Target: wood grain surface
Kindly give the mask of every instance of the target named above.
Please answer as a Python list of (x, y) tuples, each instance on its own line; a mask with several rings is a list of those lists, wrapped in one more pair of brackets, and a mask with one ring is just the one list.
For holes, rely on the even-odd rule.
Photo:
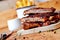
[(17, 17), (16, 14), (16, 9), (10, 8), (12, 9), (10, 9), (0, 12), (0, 28), (7, 27), (7, 21), (11, 19), (13, 19)]
[[(7, 40), (15, 40), (15, 38), (18, 40), (60, 40), (60, 29), (59, 27), (59, 29), (57, 29), (53, 31), (54, 30), (45, 32), (39, 33), (37, 33), (29, 34), (21, 36), (16, 36), (16, 34), (18, 30), (14, 32), (13, 33), (11, 36), (6, 39)], [(7, 27), (5, 28), (0, 29), (0, 33), (9, 32), (8, 28)], [(59, 26), (60, 27), (60, 25), (60, 24), (55, 26), (58, 27)], [(20, 28), (19, 27), (19, 29), (20, 29)]]
[(44, 2), (36, 3), (37, 6), (40, 7), (48, 8), (53, 7), (57, 9), (55, 10), (60, 10), (60, 0), (49, 0), (51, 1)]

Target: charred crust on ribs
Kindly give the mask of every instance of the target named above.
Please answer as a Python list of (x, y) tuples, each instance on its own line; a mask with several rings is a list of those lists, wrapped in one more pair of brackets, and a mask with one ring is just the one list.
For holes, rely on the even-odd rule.
[(55, 8), (51, 7), (52, 8), (32, 8), (24, 11), (24, 15), (29, 15), (27, 16), (22, 18), (21, 21), (22, 23), (23, 21), (23, 29), (26, 30), (38, 27), (48, 26), (49, 25), (54, 24), (58, 22), (59, 22), (60, 18), (60, 12), (55, 12)]
[(56, 9), (52, 7), (50, 8), (32, 8), (24, 11), (24, 15), (34, 14), (39, 13), (43, 13), (41, 14), (46, 13), (53, 13), (55, 10)]

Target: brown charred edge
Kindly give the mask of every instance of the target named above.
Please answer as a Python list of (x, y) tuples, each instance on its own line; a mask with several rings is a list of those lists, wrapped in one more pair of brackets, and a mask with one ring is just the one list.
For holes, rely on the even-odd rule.
[(45, 18), (43, 17), (48, 17), (56, 15), (60, 15), (60, 13), (41, 13), (43, 14), (39, 13), (33, 14), (30, 13), (29, 15), (24, 18), (27, 18), (32, 17), (32, 18), (36, 17), (40, 17)]
[(43, 23), (44, 22), (37, 22), (39, 21), (33, 22), (26, 22), (26, 25), (24, 22), (23, 27), (24, 30), (35, 28), (38, 27), (46, 26), (57, 23), (58, 22), (60, 21), (56, 19), (57, 20), (53, 20), (53, 22), (51, 21), (47, 21)]
[[(54, 13), (54, 12), (56, 9), (52, 7), (50, 8), (32, 8), (24, 11), (24, 15), (26, 15), (27, 13), (26, 12), (30, 10), (34, 10), (35, 9), (36, 10), (41, 9), (45, 10), (43, 9), (51, 10), (53, 12), (47, 12), (50, 13)], [(33, 13), (28, 13), (28, 16), (30, 14), (35, 14)]]
[(52, 7), (51, 6), (51, 10), (54, 12), (56, 9)]
[(26, 22), (24, 23), (23, 24), (23, 29), (26, 30), (38, 27), (41, 27), (43, 25), (39, 23), (28, 22), (30, 23)]
[[(48, 18), (43, 18), (39, 20), (36, 21), (41, 22), (45, 22), (49, 20)], [(26, 21), (24, 17), (23, 19), (22, 17), (21, 22), (37, 22), (33, 20), (34, 21), (27, 20)]]

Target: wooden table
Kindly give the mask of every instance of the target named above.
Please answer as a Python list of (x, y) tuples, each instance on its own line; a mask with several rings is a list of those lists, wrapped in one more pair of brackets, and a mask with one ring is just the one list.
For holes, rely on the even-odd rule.
[[(19, 36), (16, 36), (17, 31), (20, 29), (22, 29), (20, 28), (18, 29), (16, 29), (18, 30), (13, 32), (11, 36), (6, 39), (7, 40), (13, 40)], [(0, 28), (0, 34), (5, 33), (10, 33), (10, 30), (9, 32), (8, 27), (4, 27), (6, 28)]]
[(0, 33), (8, 32), (8, 30), (9, 32), (8, 27), (4, 27), (6, 28), (0, 28)]
[[(42, 40), (44, 39), (45, 40), (46, 37), (46, 40), (60, 40), (60, 29), (57, 29), (58, 30), (50, 31), (51, 32), (33, 33), (33, 34), (23, 35), (23, 36), (16, 36), (16, 32), (15, 32), (9, 37), (6, 40), (14, 40), (15, 38), (17, 38), (17, 40), (24, 40), (24, 37), (29, 37), (26, 39), (25, 40), (31, 40), (32, 38), (33, 40), (39, 39), (40, 40), (43, 37), (43, 39)], [(6, 27), (6, 28), (2, 28), (2, 29), (0, 29), (0, 33), (9, 32), (8, 28)], [(59, 25), (57, 25), (57, 27), (60, 26), (60, 24)], [(43, 37), (45, 35), (45, 37)], [(56, 32), (55, 31), (56, 31)], [(55, 32), (55, 33), (54, 32)], [(40, 35), (40, 36), (39, 36)]]

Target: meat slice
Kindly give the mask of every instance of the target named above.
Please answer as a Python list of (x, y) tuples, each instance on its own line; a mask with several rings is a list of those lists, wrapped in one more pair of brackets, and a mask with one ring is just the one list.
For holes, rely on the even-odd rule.
[(35, 18), (29, 17), (27, 18), (23, 18), (22, 17), (21, 22), (36, 22), (37, 21), (44, 22), (48, 20), (48, 18), (44, 17), (45, 18), (37, 17), (33, 17)]
[(23, 29), (25, 29), (25, 30), (34, 28), (42, 26), (42, 24), (40, 23), (28, 22), (24, 22), (23, 25)]
[(41, 13), (43, 14), (38, 13), (36, 14), (29, 14), (29, 17), (47, 17), (54, 16), (54, 13)]
[(24, 11), (24, 15), (31, 14), (42, 13), (40, 14), (45, 13), (53, 13), (55, 10), (55, 8), (32, 8)]

